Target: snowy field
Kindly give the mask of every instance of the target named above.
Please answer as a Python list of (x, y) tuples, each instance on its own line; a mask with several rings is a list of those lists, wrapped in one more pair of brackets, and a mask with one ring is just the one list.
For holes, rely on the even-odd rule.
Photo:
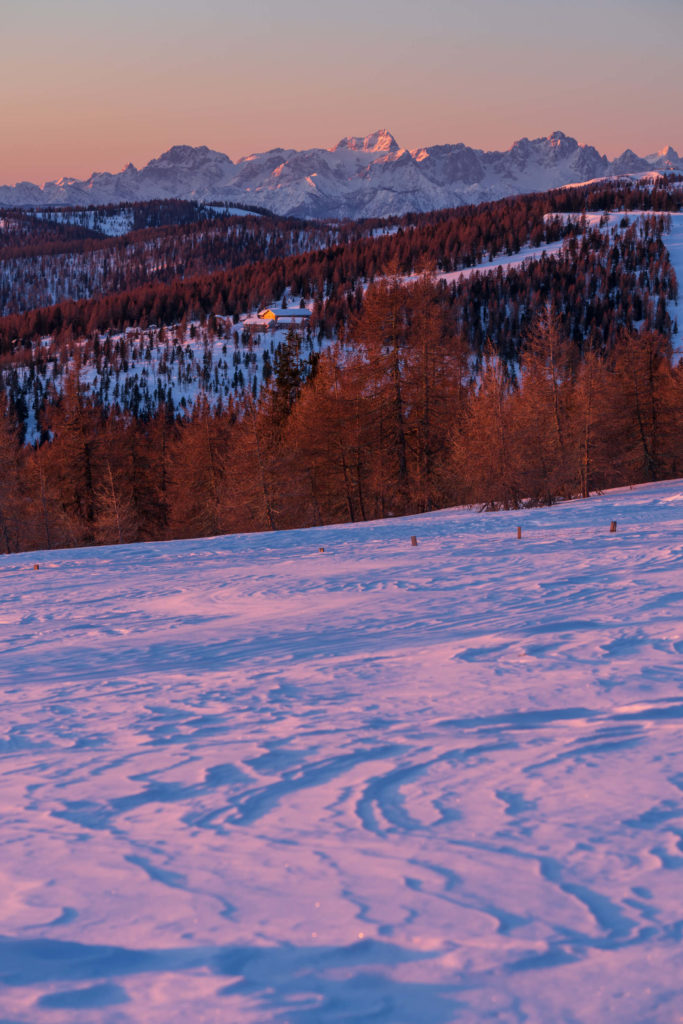
[(616, 492), (543, 510), (488, 514), (459, 510), (359, 526), (0, 557), (0, 798), (0, 1020), (5, 1024), (327, 1024), (333, 1022), (563, 1024), (676, 1024), (683, 1012), (683, 480)]

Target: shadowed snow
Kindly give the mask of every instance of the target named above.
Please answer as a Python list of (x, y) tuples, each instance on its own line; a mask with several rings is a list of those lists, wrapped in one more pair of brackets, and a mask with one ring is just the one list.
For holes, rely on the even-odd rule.
[(683, 482), (674, 480), (540, 510), (493, 514), (454, 510), (403, 520), (268, 534), (0, 557), (0, 777), (3, 818), (0, 855), (0, 1020), (26, 1023), (173, 1024), (217, 1021), (304, 1024), (373, 1020), (397, 1024), (499, 1021), (672, 1024), (681, 1008), (683, 882)]

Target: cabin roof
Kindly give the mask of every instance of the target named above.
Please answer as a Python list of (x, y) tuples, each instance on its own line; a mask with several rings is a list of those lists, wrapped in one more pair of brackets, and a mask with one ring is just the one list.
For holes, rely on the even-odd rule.
[(311, 316), (311, 310), (304, 308), (293, 307), (289, 308), (266, 307), (258, 311), (258, 317), (264, 318), (268, 313), (279, 319), (303, 318), (307, 318)]

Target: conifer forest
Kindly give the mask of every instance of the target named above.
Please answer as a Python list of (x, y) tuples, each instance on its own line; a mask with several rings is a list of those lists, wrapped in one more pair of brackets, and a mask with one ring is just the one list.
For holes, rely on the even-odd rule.
[[(0, 551), (121, 543), (364, 521), (466, 504), (489, 510), (548, 504), (605, 488), (683, 476), (683, 364), (677, 351), (679, 282), (666, 245), (683, 199), (680, 181), (672, 176), (658, 180), (617, 180), (432, 213), (368, 221), (315, 222), (275, 217), (263, 208), (236, 212), (191, 202), (161, 201), (87, 211), (0, 210)], [(275, 328), (256, 314), (270, 305), (285, 314)], [(308, 309), (303, 325), (287, 323), (286, 310)], [(125, 231), (106, 233), (117, 217)]]

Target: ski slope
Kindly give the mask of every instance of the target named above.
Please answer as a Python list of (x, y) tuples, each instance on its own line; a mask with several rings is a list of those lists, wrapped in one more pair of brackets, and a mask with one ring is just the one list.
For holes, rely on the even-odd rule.
[(540, 510), (488, 514), (456, 509), (408, 519), (270, 534), (0, 557), (0, 1020), (8, 1024), (315, 1024), (362, 1021), (420, 1024), (499, 1022), (673, 1024), (683, 1016), (683, 484), (679, 479)]

